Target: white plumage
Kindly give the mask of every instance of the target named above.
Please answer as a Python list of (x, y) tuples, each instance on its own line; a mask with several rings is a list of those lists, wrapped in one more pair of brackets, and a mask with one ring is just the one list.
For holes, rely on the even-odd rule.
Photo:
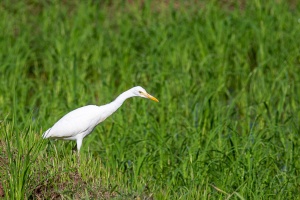
[(50, 138), (68, 140), (76, 140), (78, 153), (81, 147), (83, 138), (92, 132), (95, 127), (101, 122), (103, 121), (117, 110), (123, 103), (127, 99), (131, 97), (137, 96), (150, 99), (159, 102), (156, 98), (150, 95), (140, 86), (137, 86), (133, 88), (124, 92), (120, 95), (112, 102), (103, 106), (89, 105), (76, 109), (68, 113), (64, 116), (43, 134), (43, 138)]

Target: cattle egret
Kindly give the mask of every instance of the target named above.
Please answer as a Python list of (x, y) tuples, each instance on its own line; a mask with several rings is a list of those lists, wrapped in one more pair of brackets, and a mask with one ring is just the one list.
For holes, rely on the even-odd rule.
[(91, 133), (96, 126), (103, 121), (117, 110), (123, 103), (127, 99), (131, 97), (141, 97), (150, 99), (157, 102), (159, 101), (156, 98), (147, 93), (146, 90), (139, 86), (136, 86), (124, 92), (118, 96), (115, 100), (110, 103), (101, 106), (91, 105), (84, 106), (74, 110), (70, 112), (65, 115), (43, 134), (43, 138), (49, 138), (67, 140), (76, 140), (78, 153), (79, 153), (82, 143), (84, 137)]

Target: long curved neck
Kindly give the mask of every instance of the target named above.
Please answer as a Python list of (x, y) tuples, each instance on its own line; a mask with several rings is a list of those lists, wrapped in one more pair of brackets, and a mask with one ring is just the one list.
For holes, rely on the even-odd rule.
[(107, 111), (108, 113), (110, 115), (116, 111), (123, 103), (125, 100), (129, 98), (135, 96), (129, 91), (130, 90), (126, 91), (121, 94), (113, 101), (112, 102), (105, 105), (103, 105), (109, 109)]
[(118, 109), (121, 105), (122, 105), (125, 100), (131, 97), (133, 97), (132, 93), (128, 90), (129, 91), (126, 91), (119, 95), (115, 100), (110, 103), (111, 104), (115, 105)]

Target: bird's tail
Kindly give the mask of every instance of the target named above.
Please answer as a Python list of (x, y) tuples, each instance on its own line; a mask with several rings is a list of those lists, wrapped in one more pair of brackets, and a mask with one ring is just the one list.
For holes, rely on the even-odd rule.
[(45, 139), (49, 137), (51, 135), (48, 135), (51, 129), (50, 127), (46, 132), (43, 133), (42, 137)]

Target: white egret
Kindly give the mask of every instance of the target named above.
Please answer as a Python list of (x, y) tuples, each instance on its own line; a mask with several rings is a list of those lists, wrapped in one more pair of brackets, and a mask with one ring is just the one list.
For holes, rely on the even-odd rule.
[(159, 102), (156, 98), (147, 93), (146, 90), (139, 86), (136, 86), (124, 92), (120, 95), (113, 101), (105, 105), (100, 106), (92, 105), (88, 105), (74, 110), (70, 112), (65, 115), (43, 134), (43, 138), (50, 138), (66, 140), (76, 140), (78, 153), (79, 153), (82, 143), (83, 138), (92, 132), (94, 128), (117, 110), (123, 103), (128, 98), (137, 96), (150, 99)]

